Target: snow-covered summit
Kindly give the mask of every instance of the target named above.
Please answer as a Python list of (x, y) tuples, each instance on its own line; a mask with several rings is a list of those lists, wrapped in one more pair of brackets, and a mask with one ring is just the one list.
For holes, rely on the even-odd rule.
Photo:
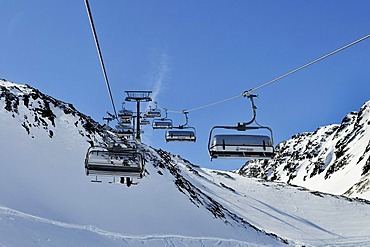
[(294, 136), (290, 139), (279, 144), (276, 149), (276, 155), (274, 159), (267, 162), (263, 161), (253, 161), (247, 162), (245, 166), (240, 169), (240, 174), (247, 176), (262, 178), (274, 181), (281, 181), (315, 190), (352, 197), (358, 197), (370, 200), (370, 100), (362, 106), (358, 112), (351, 112), (344, 117), (341, 124), (331, 125), (319, 128), (314, 132), (303, 133)]

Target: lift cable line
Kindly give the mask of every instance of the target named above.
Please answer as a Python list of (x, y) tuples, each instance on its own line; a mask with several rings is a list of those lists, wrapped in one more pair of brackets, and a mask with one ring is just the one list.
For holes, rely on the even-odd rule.
[(303, 65), (295, 69), (276, 78), (265, 83), (261, 84), (261, 85), (246, 91), (243, 94), (243, 96), (247, 96), (250, 93), (259, 89), (275, 82), (294, 73), (307, 67), (322, 60), (335, 54), (352, 46), (370, 37), (370, 34), (367, 35), (361, 38), (335, 50), (310, 62)]
[(118, 120), (118, 117), (114, 102), (108, 78), (102, 54), (98, 40), (97, 34), (95, 28), (92, 15), (88, 1), (89, 0), (85, 0), (85, 4), (91, 27), (91, 28), (94, 38), (96, 46), (100, 61), (104, 76), (105, 80), (109, 95), (116, 119)]
[(205, 108), (211, 107), (211, 106), (223, 103), (237, 98), (242, 96), (244, 95), (237, 95), (235, 96), (221, 100), (216, 102), (201, 106), (187, 110), (185, 110), (183, 111), (189, 112), (194, 111)]
[(213, 103), (211, 103), (190, 109), (186, 109), (181, 111), (169, 110), (168, 111), (168, 112), (175, 113), (179, 113), (190, 112), (205, 108), (229, 101), (243, 96), (246, 97), (251, 93), (257, 90), (273, 83), (284, 78), (305, 68), (318, 62), (331, 56), (352, 46), (370, 37), (370, 34), (369, 34), (365, 36), (352, 42), (333, 51), (312, 61), (305, 64), (282, 75), (264, 83), (258, 86), (245, 91), (241, 94), (236, 95)]

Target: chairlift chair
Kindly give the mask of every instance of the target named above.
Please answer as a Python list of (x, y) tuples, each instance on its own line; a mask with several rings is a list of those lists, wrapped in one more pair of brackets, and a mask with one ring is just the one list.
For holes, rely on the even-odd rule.
[(160, 109), (149, 109), (148, 111), (144, 113), (144, 118), (150, 118), (161, 117), (161, 113)]
[(126, 140), (122, 141), (112, 141), (106, 146), (105, 147), (108, 151), (113, 152), (119, 152), (117, 153), (124, 152), (137, 152), (138, 150), (138, 146), (136, 141), (130, 140)]
[(131, 119), (129, 118), (121, 118), (120, 121), (121, 124), (130, 125), (131, 125)]
[(156, 106), (153, 110), (151, 107), (152, 106), (149, 106), (149, 110), (148, 111), (144, 113), (144, 118), (154, 118), (159, 117), (157, 118), (161, 117), (161, 111), (158, 107), (157, 102), (154, 102)]
[(118, 115), (118, 117), (122, 120), (131, 120), (133, 116), (133, 111), (125, 109), (121, 109), (123, 110), (119, 110)]
[(122, 137), (132, 136), (134, 134), (134, 130), (133, 126), (129, 125), (120, 124), (116, 126), (116, 129), (117, 137), (121, 138)]
[(167, 130), (165, 136), (166, 142), (195, 142), (196, 140), (196, 133), (195, 128), (191, 127), (181, 127), (183, 128), (175, 127), (172, 128), (179, 129), (180, 130), (173, 130), (175, 129)]
[[(258, 96), (256, 95), (248, 95), (252, 105), (253, 117), (249, 122), (243, 123), (239, 123), (235, 126), (214, 126), (210, 131), (208, 143), (208, 148), (211, 159), (216, 158), (237, 158), (260, 159), (271, 159), (274, 155), (273, 133), (270, 127), (259, 125), (256, 121), (256, 108), (254, 104), (253, 98)], [(269, 136), (265, 135), (247, 134), (220, 134), (212, 136), (214, 129), (223, 129), (241, 131), (261, 130), (262, 129), (269, 131)], [(250, 126), (254, 121), (257, 126)]]
[(150, 123), (151, 122), (147, 119), (145, 118), (141, 120), (140, 121), (140, 125), (149, 125)]
[(152, 124), (152, 128), (155, 129), (172, 129), (173, 125), (173, 121), (167, 117), (167, 109), (163, 109), (165, 110), (165, 117), (163, 118), (157, 118), (153, 119)]
[(216, 126), (212, 128), (209, 140), (208, 147), (211, 159), (216, 158), (238, 158), (261, 159), (271, 159), (274, 154), (274, 149), (272, 137), (272, 132), (268, 127), (258, 126), (260, 127), (248, 127), (246, 126), (245, 130), (251, 130), (267, 128), (270, 130), (271, 137), (266, 135), (236, 134), (222, 134), (214, 135), (211, 142), (212, 131), (217, 128), (226, 129), (236, 129), (237, 131), (238, 126)]
[(101, 175), (110, 176), (130, 177), (135, 178), (142, 178), (144, 173), (145, 167), (145, 160), (142, 153), (137, 150), (137, 149), (130, 147), (125, 148), (124, 146), (120, 145), (106, 147), (100, 146), (90, 147), (87, 152), (85, 160), (85, 165), (86, 175), (95, 176)]
[(173, 127), (173, 123), (171, 119), (161, 118), (163, 119), (153, 119), (152, 124), (152, 128), (155, 129), (172, 129)]
[(181, 125), (177, 127), (172, 127), (172, 129), (167, 130), (165, 136), (166, 142), (195, 142), (196, 140), (196, 131), (194, 127), (192, 127), (188, 126), (188, 113), (187, 111), (183, 111), (186, 120), (185, 124)]

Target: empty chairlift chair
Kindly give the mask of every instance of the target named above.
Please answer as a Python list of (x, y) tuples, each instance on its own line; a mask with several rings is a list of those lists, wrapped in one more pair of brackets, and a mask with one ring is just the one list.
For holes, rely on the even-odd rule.
[(124, 108), (124, 105), (123, 108), (124, 109), (119, 110), (118, 115), (121, 124), (131, 124), (131, 121), (133, 117), (133, 111), (129, 110)]
[(150, 123), (150, 121), (148, 119), (144, 118), (140, 120), (140, 125), (149, 125)]
[(274, 149), (271, 138), (269, 136), (261, 135), (227, 135), (224, 134), (220, 135), (215, 135), (209, 148), (211, 158), (239, 158), (262, 159), (271, 159), (274, 153)]
[(123, 110), (119, 110), (118, 115), (119, 118), (123, 120), (124, 119), (126, 119), (131, 120), (133, 116), (133, 111), (125, 109), (121, 109)]
[(115, 129), (116, 133), (119, 138), (132, 136), (134, 134), (134, 130), (133, 126), (124, 124), (118, 124)]
[[(166, 136), (165, 134), (166, 142), (195, 142), (196, 140), (196, 135), (195, 128), (191, 127), (184, 127), (177, 130), (172, 130), (174, 129), (168, 130), (166, 132)], [(179, 128), (177, 127), (176, 127), (177, 129)]]
[(152, 109), (144, 113), (144, 117), (147, 118), (151, 118), (160, 117), (161, 115), (160, 109)]
[(157, 107), (157, 103), (155, 101), (156, 107), (157, 108), (152, 109), (150, 106), (148, 111), (144, 113), (144, 118), (152, 118), (161, 117), (161, 110)]
[(155, 129), (172, 129), (173, 127), (173, 121), (171, 119), (167, 118), (167, 109), (165, 109), (166, 116), (163, 118), (157, 118), (153, 119), (152, 124), (152, 128)]
[(173, 123), (171, 119), (167, 119), (163, 118), (164, 119), (153, 119), (152, 124), (152, 128), (155, 129), (172, 129), (173, 127)]
[(184, 125), (181, 125), (177, 127), (172, 127), (172, 129), (167, 130), (165, 136), (166, 142), (195, 142), (196, 140), (196, 131), (194, 127), (187, 126), (188, 122), (188, 115), (187, 117), (188, 112), (184, 111), (183, 113), (185, 114), (186, 121)]
[[(271, 128), (259, 125), (256, 121), (256, 108), (253, 99), (257, 95), (249, 95), (248, 97), (251, 101), (253, 113), (253, 117), (251, 121), (244, 123), (239, 123), (235, 126), (214, 126), (211, 130), (209, 135), (208, 148), (211, 159), (216, 158), (237, 158), (260, 159), (271, 159), (274, 155), (273, 133)], [(259, 130), (267, 130), (270, 135), (250, 134), (218, 134), (213, 136), (213, 131), (216, 129), (221, 129), (241, 131), (245, 131), (249, 132)], [(249, 126), (255, 121), (256, 126)]]

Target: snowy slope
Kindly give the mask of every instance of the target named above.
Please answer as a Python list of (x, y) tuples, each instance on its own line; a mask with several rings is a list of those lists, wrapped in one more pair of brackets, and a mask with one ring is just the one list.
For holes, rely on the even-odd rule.
[[(90, 182), (91, 178), (86, 176), (83, 164), (85, 154), (91, 140), (99, 140), (99, 126), (85, 122), (87, 118), (67, 113), (60, 107), (65, 105), (27, 86), (2, 82), (0, 108), (0, 137), (2, 141), (0, 145), (3, 154), (0, 159), (1, 172), (0, 177), (0, 203), (5, 207), (39, 217), (68, 224), (89, 225), (112, 232), (128, 235), (151, 236), (163, 235), (190, 236), (194, 238), (206, 238), (229, 239), (243, 242), (274, 245), (282, 243), (281, 241), (251, 227), (239, 219), (234, 220), (230, 214), (223, 217), (216, 216), (205, 207), (193, 204), (189, 199), (189, 195), (181, 193), (174, 183), (176, 173), (171, 174), (167, 168), (159, 173), (157, 168), (148, 162), (147, 169), (148, 175), (141, 181), (140, 185), (129, 189), (123, 186), (106, 183), (98, 184)], [(212, 205), (209, 198), (200, 199)], [(30, 99), (24, 102), (24, 98)], [(187, 183), (180, 179), (176, 180)]]
[(281, 181), (324, 192), (352, 197), (358, 197), (370, 200), (370, 100), (361, 107), (360, 112), (351, 112), (343, 119), (341, 125), (331, 125), (319, 128), (315, 132), (298, 134), (286, 141), (279, 144), (276, 150), (277, 154), (274, 159), (267, 162), (261, 161), (255, 161), (247, 162), (245, 166), (240, 169), (240, 173), (246, 176), (262, 178), (274, 181)]
[(306, 245), (318, 246), (333, 245), (351, 246), (356, 245), (370, 245), (370, 206), (367, 202), (313, 192), (281, 183), (268, 182), (243, 177), (236, 173), (204, 169), (194, 165), (178, 156), (143, 145), (139, 147), (147, 152), (147, 173), (138, 186), (127, 187), (122, 185), (108, 183), (112, 178), (104, 179), (103, 183), (90, 183), (91, 178), (85, 175), (83, 160), (90, 141), (100, 142), (101, 126), (73, 109), (70, 105), (53, 99), (28, 86), (2, 81), (0, 95), (0, 145), (2, 152), (0, 159), (0, 246), (179, 246), (261, 246)]
[[(138, 235), (127, 235), (120, 233), (107, 232), (92, 226), (84, 226), (59, 222), (46, 219), (26, 214), (4, 207), (0, 207), (0, 233), (1, 238), (0, 242), (1, 246), (122, 246), (133, 246), (137, 247), (144, 246), (228, 246), (232, 247), (239, 246), (245, 246), (246, 242), (229, 239), (214, 238), (185, 236), (167, 235), (142, 236)], [(258, 246), (249, 243), (248, 246)]]

